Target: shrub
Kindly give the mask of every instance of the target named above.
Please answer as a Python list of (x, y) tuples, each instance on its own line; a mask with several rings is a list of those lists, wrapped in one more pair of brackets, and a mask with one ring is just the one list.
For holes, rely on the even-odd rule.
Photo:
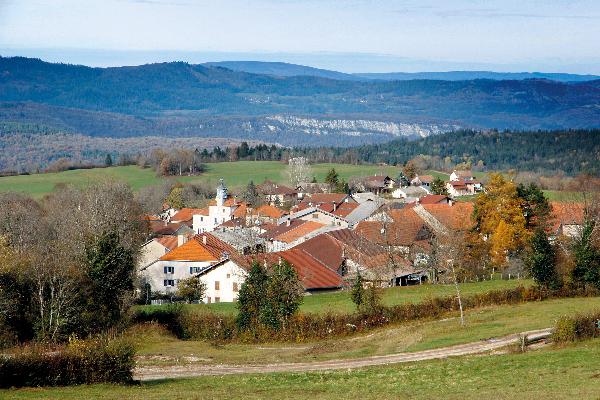
[(600, 312), (589, 314), (580, 314), (572, 316), (564, 316), (559, 319), (556, 324), (553, 338), (557, 343), (568, 342), (573, 342), (579, 340), (592, 339), (590, 338), (600, 337), (600, 330), (597, 325), (600, 318)]
[(59, 386), (107, 382), (116, 383), (127, 383), (132, 381), (132, 372), (135, 364), (134, 357), (135, 352), (133, 347), (129, 342), (119, 339), (97, 338), (84, 341), (73, 340), (66, 346), (56, 349), (44, 347), (31, 347), (22, 349), (13, 354), (0, 356), (0, 387), (47, 386)]

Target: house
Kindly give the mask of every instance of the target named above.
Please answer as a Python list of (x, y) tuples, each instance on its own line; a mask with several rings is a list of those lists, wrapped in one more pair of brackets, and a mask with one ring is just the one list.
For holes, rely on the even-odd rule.
[(564, 203), (552, 202), (550, 203), (552, 210), (549, 222), (549, 233), (551, 237), (560, 237), (558, 236), (575, 237), (581, 235), (584, 221), (584, 206), (580, 203)]
[(267, 202), (271, 204), (283, 204), (297, 201), (298, 195), (298, 191), (293, 188), (275, 183), (269, 180), (265, 180), (262, 184), (258, 185), (257, 188), (258, 193), (262, 195)]
[(299, 184), (296, 190), (298, 194), (298, 198), (301, 199), (312, 194), (321, 193), (329, 193), (331, 188), (329, 184), (325, 183), (318, 183), (303, 183)]
[(425, 188), (421, 186), (409, 186), (407, 187), (400, 187), (395, 189), (392, 193), (392, 197), (398, 199), (405, 199), (405, 202), (413, 202), (417, 200), (421, 197), (429, 194), (429, 191)]
[(249, 227), (237, 227), (233, 229), (218, 228), (210, 233), (217, 238), (233, 247), (240, 254), (246, 255), (264, 252), (266, 251), (266, 240), (261, 235), (263, 232), (259, 226), (251, 226)]
[(264, 265), (271, 265), (286, 261), (296, 270), (300, 281), (305, 290), (308, 294), (321, 292), (336, 291), (344, 287), (344, 282), (341, 275), (336, 271), (330, 268), (325, 264), (303, 249), (297, 248), (293, 248), (288, 250), (279, 252), (259, 254), (251, 257), (246, 257), (246, 267), (248, 270), (253, 262), (258, 262)]
[(209, 233), (203, 233), (192, 237), (178, 246), (167, 252), (154, 261), (146, 265), (141, 266), (139, 272), (143, 280), (150, 285), (152, 291), (166, 295), (176, 294), (177, 286), (180, 280), (189, 278), (196, 275), (203, 270), (217, 263), (222, 263), (230, 259), (231, 255), (235, 254), (235, 249), (231, 246)]
[(378, 175), (373, 176), (368, 176), (363, 178), (362, 180), (366, 190), (379, 195), (386, 193), (390, 193), (392, 191), (395, 184), (395, 181), (388, 176)]
[(287, 219), (285, 222), (266, 232), (260, 235), (266, 242), (266, 248), (267, 252), (274, 252), (286, 250), (304, 241), (309, 235), (313, 235), (318, 231), (328, 226), (321, 223), (309, 220), (297, 219)]
[(188, 226), (184, 223), (170, 223), (166, 221), (149, 221), (149, 229), (153, 236), (175, 236), (193, 234), (193, 230)]
[(231, 219), (245, 217), (245, 210), (246, 204), (238, 201), (230, 196), (222, 178), (217, 188), (216, 198), (209, 204), (208, 209), (201, 209), (202, 213), (197, 210), (193, 215), (193, 231), (197, 234), (213, 231), (218, 226)]
[(447, 204), (421, 204), (414, 207), (414, 211), (437, 233), (445, 233), (455, 231), (466, 231), (472, 228), (475, 223), (473, 216), (474, 206), (471, 202), (457, 203), (450, 202)]
[(420, 204), (448, 204), (451, 200), (448, 196), (442, 195), (438, 195), (430, 194), (420, 198), (418, 202)]
[(470, 170), (454, 170), (450, 175), (449, 177), (450, 181), (467, 180), (475, 180), (476, 178)]
[(413, 186), (421, 186), (428, 190), (430, 190), (431, 185), (434, 179), (434, 177), (430, 175), (423, 175), (419, 176), (417, 175), (416, 177), (412, 179), (410, 183), (412, 187)]
[(169, 222), (174, 223), (181, 223), (191, 227), (193, 226), (193, 215), (208, 215), (208, 209), (204, 208), (205, 209), (191, 208), (183, 208), (179, 210), (174, 214), (170, 217)]
[(429, 241), (432, 237), (433, 232), (424, 219), (414, 211), (414, 207), (406, 207), (406, 208), (387, 211), (392, 221), (365, 221), (361, 222), (356, 226), (355, 231), (360, 236), (389, 250), (408, 257), (412, 253), (414, 254), (426, 252), (430, 248)]
[(138, 270), (154, 262), (164, 255), (178, 246), (184, 243), (185, 239), (185, 235), (180, 235), (178, 236), (164, 236), (150, 239), (141, 246), (138, 261)]
[(482, 186), (479, 181), (469, 180), (459, 179), (461, 180), (452, 180), (446, 183), (446, 189), (449, 195), (453, 197), (458, 197), (463, 196), (472, 195), (476, 194), (482, 190)]

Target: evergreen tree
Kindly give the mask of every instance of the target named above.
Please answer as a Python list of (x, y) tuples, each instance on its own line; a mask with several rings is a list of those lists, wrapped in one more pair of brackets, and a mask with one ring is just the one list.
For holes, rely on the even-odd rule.
[(92, 294), (89, 298), (89, 306), (96, 326), (99, 330), (113, 326), (122, 319), (124, 307), (133, 293), (135, 266), (132, 250), (127, 249), (121, 244), (117, 233), (110, 232), (101, 235), (87, 246), (85, 250), (87, 265), (87, 275), (91, 282), (91, 288)]
[(556, 268), (556, 251), (554, 247), (548, 239), (546, 232), (543, 229), (537, 228), (531, 240), (529, 253), (525, 261), (528, 268), (535, 282), (539, 285), (546, 288), (557, 289), (560, 285), (560, 280)]
[(445, 183), (441, 178), (437, 177), (432, 181), (431, 188), (431, 193), (437, 195), (441, 195), (448, 196), (448, 193), (446, 188)]
[(356, 278), (352, 286), (351, 293), (351, 298), (353, 302), (356, 306), (357, 310), (362, 310), (362, 307), (365, 302), (365, 298), (366, 296), (364, 286), (363, 279), (360, 273), (357, 273)]
[(246, 202), (250, 204), (254, 207), (258, 206), (260, 202), (260, 199), (259, 194), (255, 185), (253, 181), (251, 180), (246, 187), (243, 193), (242, 194), (242, 199)]
[(400, 171), (396, 180), (401, 187), (405, 187), (410, 185), (410, 181), (402, 171)]
[(314, 175), (311, 181), (311, 183), (317, 183), (317, 180), (315, 176)]
[(335, 168), (332, 168), (328, 173), (325, 179), (325, 183), (326, 183), (330, 186), (331, 190), (335, 190), (338, 188), (339, 182), (339, 176), (337, 172), (336, 173)]
[(111, 167), (113, 165), (113, 161), (111, 155), (109, 154), (107, 154), (105, 160), (105, 166), (107, 167)]
[(290, 317), (297, 312), (303, 298), (303, 289), (299, 281), (298, 276), (295, 270), (287, 261), (272, 266), (272, 272), (269, 276), (269, 280), (266, 292), (266, 299), (261, 311), (261, 322), (265, 325), (276, 330), (284, 326)]
[(269, 280), (266, 270), (259, 263), (255, 261), (252, 266), (245, 281), (241, 286), (238, 296), (237, 309), (238, 307), (238, 313), (236, 321), (237, 325), (240, 330), (254, 330), (259, 326), (261, 312), (264, 307)]
[(600, 250), (594, 246), (592, 239), (592, 235), (595, 225), (594, 221), (588, 220), (584, 222), (582, 236), (575, 241), (573, 250), (575, 262), (575, 266), (572, 272), (573, 281), (582, 284), (588, 284), (593, 285), (600, 289)]
[(528, 187), (520, 183), (517, 187), (517, 194), (521, 200), (521, 205), (526, 222), (526, 226), (529, 228), (537, 226), (544, 227), (552, 211), (550, 204), (540, 187), (532, 183)]

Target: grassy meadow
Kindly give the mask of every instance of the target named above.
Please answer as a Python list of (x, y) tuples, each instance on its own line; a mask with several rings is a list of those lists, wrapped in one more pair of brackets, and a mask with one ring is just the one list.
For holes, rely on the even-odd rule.
[[(61, 172), (4, 177), (0, 177), (0, 192), (13, 191), (27, 193), (38, 199), (53, 191), (58, 184), (71, 184), (79, 186), (86, 186), (102, 180), (114, 180), (126, 182), (136, 191), (146, 186), (158, 184), (166, 178), (158, 177), (153, 169), (134, 166), (74, 170)], [(182, 182), (189, 182), (196, 183), (203, 182), (217, 186), (218, 179), (223, 178), (228, 185), (233, 188), (245, 185), (252, 179), (257, 184), (267, 179), (284, 184), (287, 180), (286, 171), (286, 164), (275, 161), (239, 161), (237, 162), (207, 163), (207, 171), (198, 176), (186, 176), (169, 178)], [(384, 173), (394, 177), (398, 174), (398, 167), (389, 166), (334, 164), (325, 163), (312, 165), (313, 175), (322, 183), (326, 175), (331, 168), (335, 168), (341, 178), (347, 179), (352, 176), (364, 176)]]
[(488, 356), (468, 356), (412, 363), (358, 369), (315, 372), (238, 375), (161, 380), (141, 383), (136, 385), (89, 385), (59, 388), (31, 388), (0, 391), (2, 399), (72, 399), (88, 398), (101, 399), (214, 399), (218, 398), (239, 399), (307, 399), (353, 398), (368, 399), (429, 399), (433, 398), (456, 399), (538, 399), (542, 398), (561, 399), (597, 399), (600, 392), (600, 368), (597, 362), (600, 356), (600, 340), (594, 340), (563, 347), (549, 347), (524, 353), (512, 353)]
[[(429, 298), (455, 295), (455, 286), (450, 284), (424, 284), (415, 286), (385, 288), (382, 292), (382, 303), (387, 306), (408, 303), (419, 303)], [(350, 313), (354, 311), (355, 307), (351, 300), (349, 291), (337, 291), (337, 292), (308, 295), (303, 298), (303, 302), (300, 308), (300, 312), (321, 314), (334, 313)], [(491, 291), (531, 285), (534, 281), (528, 279), (514, 280), (505, 280), (495, 279), (486, 281), (464, 283), (460, 285), (461, 295), (466, 296)], [(227, 314), (236, 313), (236, 303), (213, 303), (209, 304), (185, 305), (191, 309), (204, 310)], [(151, 308), (162, 306), (142, 306)]]

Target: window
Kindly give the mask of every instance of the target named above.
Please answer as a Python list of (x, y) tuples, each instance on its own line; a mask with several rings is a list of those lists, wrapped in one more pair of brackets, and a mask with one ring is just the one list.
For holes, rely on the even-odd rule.
[(217, 224), (218, 222), (217, 223), (217, 218), (215, 216), (214, 220), (214, 223)]
[(200, 267), (189, 267), (189, 272), (190, 274), (202, 272), (200, 271), (204, 268)]
[(204, 221), (202, 215), (200, 218), (201, 223), (202, 222)]
[(167, 287), (174, 287), (175, 285), (175, 281), (173, 280), (164, 280), (164, 286)]
[(231, 276), (229, 273), (228, 273), (226, 276), (228, 280)]
[(167, 273), (174, 274), (174, 267), (172, 266), (165, 266), (164, 269), (164, 273), (167, 274)]
[(211, 302), (211, 297), (208, 297), (207, 299), (207, 303), (210, 304)]
[(220, 290), (220, 283), (219, 281), (215, 281), (215, 290)]
[(233, 290), (234, 292), (238, 292), (238, 284), (237, 282), (233, 282)]
[(215, 297), (215, 303), (219, 303), (220, 301), (220, 297)]
[(318, 219), (319, 217), (317, 213), (313, 213), (312, 216), (313, 219)]

